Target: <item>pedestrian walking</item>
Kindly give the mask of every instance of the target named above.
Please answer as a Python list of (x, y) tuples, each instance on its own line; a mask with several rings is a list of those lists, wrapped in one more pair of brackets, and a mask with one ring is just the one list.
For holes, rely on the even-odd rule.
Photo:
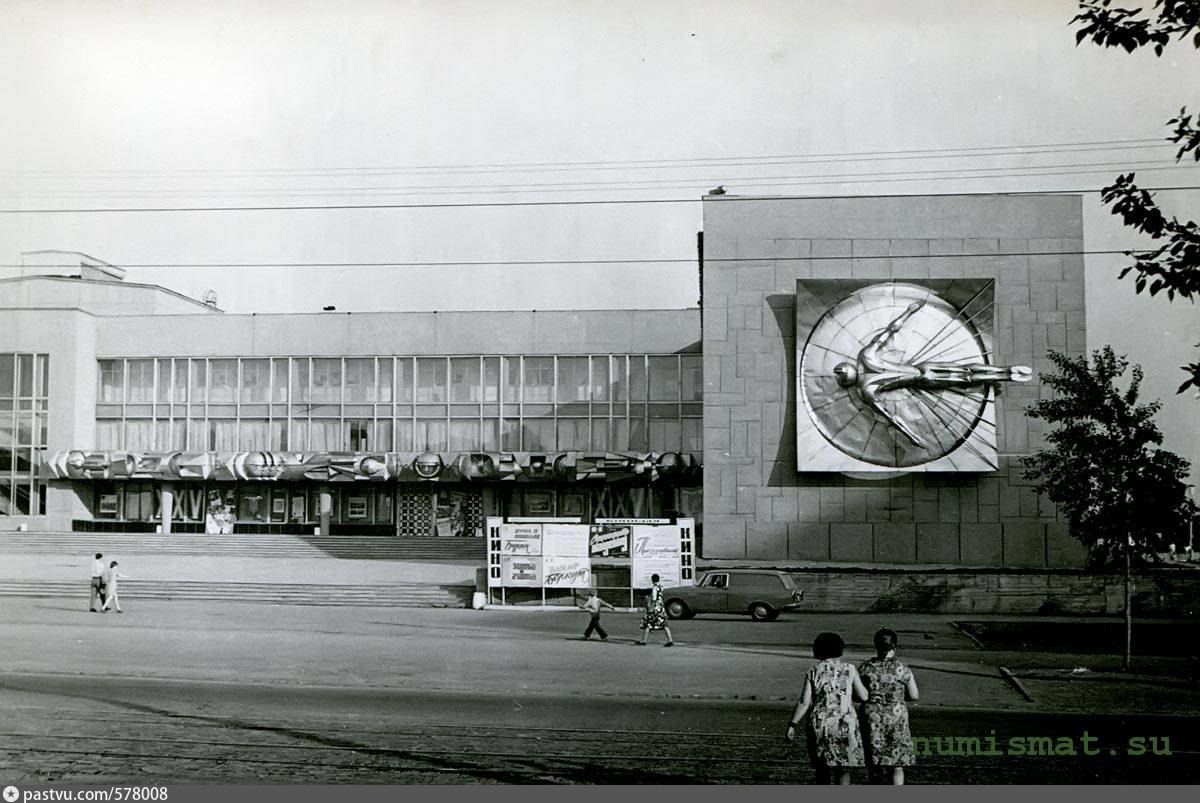
[(865, 757), (854, 700), (865, 701), (868, 695), (854, 666), (843, 660), (844, 642), (837, 633), (821, 633), (813, 642), (813, 655), (819, 661), (806, 674), (801, 698), (796, 707), (786, 733), (787, 741), (794, 741), (797, 729), (804, 720), (809, 753), (820, 783), (850, 784), (851, 778), (850, 768), (865, 766)]
[(103, 606), (105, 599), (105, 567), (102, 553), (96, 553), (91, 565), (90, 598), (90, 612), (98, 612), (97, 605)]
[(664, 646), (669, 647), (673, 646), (673, 639), (667, 621), (662, 589), (659, 574), (652, 574), (652, 586), (646, 601), (646, 607), (641, 626), (642, 633), (641, 637), (635, 644), (639, 646), (645, 645), (649, 631), (664, 630), (667, 641)]
[(608, 635), (600, 623), (601, 609), (616, 610), (613, 606), (599, 597), (596, 589), (589, 589), (589, 595), (586, 601), (579, 607), (590, 614), (589, 623), (582, 636), (582, 640), (588, 640), (593, 631), (597, 633), (602, 641), (607, 641)]
[(863, 706), (866, 749), (869, 769), (875, 782), (882, 782), (890, 776), (890, 783), (901, 786), (904, 782), (904, 767), (913, 765), (915, 760), (906, 700), (917, 701), (919, 694), (914, 675), (910, 669), (896, 658), (897, 634), (889, 629), (881, 629), (874, 636), (876, 656), (860, 665), (859, 673), (869, 696)]
[(106, 600), (101, 610), (102, 614), (106, 612), (113, 606), (118, 613), (123, 613), (119, 603), (118, 592), (118, 579), (130, 579), (118, 571), (118, 561), (112, 561), (107, 570), (105, 577), (105, 582), (107, 586), (107, 593)]

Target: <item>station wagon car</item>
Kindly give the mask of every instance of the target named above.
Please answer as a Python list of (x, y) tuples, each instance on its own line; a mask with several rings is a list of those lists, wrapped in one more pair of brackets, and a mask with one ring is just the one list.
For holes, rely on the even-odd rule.
[(669, 617), (675, 619), (686, 619), (700, 613), (734, 613), (749, 614), (755, 621), (770, 621), (776, 619), (781, 612), (798, 608), (804, 594), (787, 572), (772, 570), (744, 569), (723, 569), (707, 571), (695, 586), (678, 586), (664, 589), (665, 606)]

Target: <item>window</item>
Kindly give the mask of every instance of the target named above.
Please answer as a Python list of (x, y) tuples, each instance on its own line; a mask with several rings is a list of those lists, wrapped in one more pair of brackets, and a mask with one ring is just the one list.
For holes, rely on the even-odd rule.
[(593, 357), (591, 361), (592, 369), (591, 394), (592, 401), (606, 402), (610, 397), (609, 357)]
[(273, 379), (272, 386), (272, 401), (276, 403), (287, 403), (288, 395), (289, 381), (288, 358), (279, 358), (272, 360)]
[(633, 402), (645, 401), (647, 397), (646, 392), (646, 361), (642, 355), (629, 357), (629, 397)]
[(587, 401), (589, 397), (589, 380), (588, 357), (560, 357), (558, 363), (557, 402), (561, 404), (579, 401)]
[(310, 361), (306, 358), (292, 360), (292, 386), (291, 397), (292, 403), (307, 403), (310, 398), (309, 386), (310, 374)]
[(308, 450), (317, 452), (344, 451), (342, 432), (342, 422), (336, 419), (314, 419), (310, 422), (309, 443)]
[[(0, 397), (10, 398), (14, 396), (16, 358), (14, 354), (0, 354)], [(112, 365), (116, 361), (99, 361), (102, 379), (106, 368)], [(100, 400), (104, 400), (102, 395)]]
[(207, 398), (207, 370), (206, 361), (202, 359), (193, 359), (191, 362), (191, 379), (190, 383), (191, 393), (191, 399), (193, 403), (204, 403)]
[(394, 450), (393, 441), (393, 422), (389, 419), (380, 419), (375, 421), (376, 431), (376, 437), (374, 441), (374, 450), (386, 452)]
[(269, 401), (270, 395), (270, 361), (265, 359), (255, 359), (251, 360), (243, 360), (241, 366), (241, 392), (240, 399), (242, 404), (253, 403), (265, 403)]
[(230, 404), (235, 403), (236, 399), (235, 389), (237, 385), (237, 359), (215, 359), (209, 361), (209, 391), (208, 400), (210, 404)]
[(557, 424), (558, 428), (557, 449), (562, 450), (585, 450), (589, 448), (591, 440), (590, 435), (590, 421), (586, 418), (568, 418), (558, 420)]
[(374, 359), (353, 358), (346, 360), (345, 403), (370, 403), (375, 401), (376, 395), (375, 363)]
[(479, 422), (475, 419), (468, 420), (451, 420), (449, 432), (449, 443), (448, 447), (450, 451), (468, 451), (480, 449)]
[(401, 403), (412, 403), (414, 396), (414, 373), (413, 360), (409, 358), (399, 358), (396, 362), (396, 402)]
[(446, 401), (447, 367), (446, 360), (441, 358), (423, 358), (418, 360), (417, 375), (417, 392), (416, 399), (417, 403), (429, 404), (438, 403), (443, 405)]
[(416, 425), (414, 451), (447, 451), (447, 422), (443, 419), (418, 419)]
[(555, 422), (551, 419), (533, 419), (525, 421), (522, 436), (522, 444), (521, 448), (525, 451), (553, 451), (555, 447)]
[(455, 403), (480, 403), (482, 399), (481, 374), (480, 360), (476, 358), (455, 358), (450, 361), (450, 402)]
[(523, 400), (526, 404), (533, 403), (553, 403), (554, 383), (554, 361), (552, 357), (524, 358)]
[(173, 377), (172, 362), (170, 359), (159, 359), (157, 362), (157, 388), (156, 401), (160, 404), (170, 403), (172, 400), (172, 381)]
[(369, 431), (371, 422), (366, 419), (350, 419), (345, 422), (346, 430), (346, 446), (350, 451), (359, 452), (369, 451), (370, 447)]
[(664, 357), (652, 357), (648, 359), (649, 369), (650, 401), (679, 401), (680, 393), (680, 384), (679, 361), (674, 355)]
[(174, 385), (173, 390), (175, 403), (185, 403), (188, 399), (188, 361), (185, 359), (178, 359), (174, 361)]
[(703, 388), (702, 357), (698, 355), (682, 355), (681, 360), (681, 372), (682, 400), (686, 402), (693, 401), (702, 401)]
[(378, 393), (377, 398), (379, 402), (388, 403), (393, 400), (394, 370), (394, 363), (392, 358), (388, 357), (378, 359)]
[(520, 357), (503, 357), (502, 362), (502, 389), (503, 401), (506, 405), (519, 403), (521, 399), (521, 370)]
[(127, 365), (127, 377), (126, 402), (133, 404), (148, 404), (154, 401), (154, 360), (128, 360)]
[(496, 403), (499, 399), (499, 385), (500, 367), (499, 358), (487, 357), (483, 361), (483, 392), (482, 401), (486, 403)]
[[(123, 399), (123, 360), (101, 360), (99, 364), (100, 368), (100, 390), (99, 399), (101, 403), (112, 404), (120, 404)], [(0, 363), (0, 378), (6, 375), (9, 385), (9, 393), (11, 394), (13, 376), (11, 369), (13, 359), (11, 355), (5, 355), (10, 362), (7, 374), (4, 373), (3, 363)], [(4, 390), (0, 388), (0, 394)]]
[(312, 362), (312, 403), (340, 403), (342, 399), (342, 367), (340, 358), (314, 358)]
[(269, 422), (265, 419), (243, 419), (240, 423), (240, 427), (238, 450), (243, 451), (265, 451), (271, 449)]

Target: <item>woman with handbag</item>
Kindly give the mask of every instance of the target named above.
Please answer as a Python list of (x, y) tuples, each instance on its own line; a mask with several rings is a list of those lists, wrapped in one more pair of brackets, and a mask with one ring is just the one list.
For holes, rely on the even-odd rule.
[(794, 741), (797, 727), (807, 714), (806, 734), (810, 756), (817, 771), (817, 780), (821, 783), (849, 784), (851, 780), (850, 768), (865, 766), (865, 755), (854, 700), (866, 701), (868, 694), (854, 666), (843, 660), (844, 642), (837, 633), (821, 633), (813, 642), (813, 655), (819, 662), (806, 673), (801, 700), (797, 705), (786, 733), (787, 741)]
[(642, 633), (641, 638), (634, 643), (639, 646), (645, 645), (649, 630), (664, 630), (667, 641), (664, 646), (669, 647), (674, 643), (668, 626), (660, 578), (658, 574), (652, 574), (652, 587), (646, 601), (646, 607), (641, 626)]

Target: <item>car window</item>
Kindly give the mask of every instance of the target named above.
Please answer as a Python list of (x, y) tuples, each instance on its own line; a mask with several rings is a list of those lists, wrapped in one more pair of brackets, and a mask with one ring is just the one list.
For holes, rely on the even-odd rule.
[(704, 586), (706, 587), (720, 589), (726, 588), (728, 584), (728, 575), (724, 574), (710, 574), (705, 577)]
[(783, 586), (783, 582), (779, 575), (762, 573), (732, 575), (732, 585), (737, 588), (751, 590), (779, 591)]

